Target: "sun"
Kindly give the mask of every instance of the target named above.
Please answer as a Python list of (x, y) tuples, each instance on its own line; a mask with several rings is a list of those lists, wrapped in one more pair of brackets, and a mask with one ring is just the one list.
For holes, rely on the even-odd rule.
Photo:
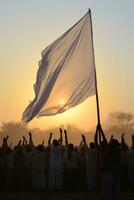
[(63, 98), (59, 100), (59, 103), (61, 106), (65, 105), (66, 102), (65, 99), (64, 100)]

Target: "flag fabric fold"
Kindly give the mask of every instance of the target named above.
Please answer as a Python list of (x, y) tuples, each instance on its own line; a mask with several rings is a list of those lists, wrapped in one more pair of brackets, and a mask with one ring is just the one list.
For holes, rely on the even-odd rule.
[(39, 68), (37, 73), (36, 82), (34, 86), (35, 95), (34, 99), (30, 103), (24, 112), (22, 117), (22, 121), (26, 123), (32, 120), (36, 116), (49, 116), (64, 112), (70, 108), (75, 106), (83, 102), (86, 98), (95, 94), (95, 66), (93, 54), (93, 47), (90, 16), (89, 12), (84, 16), (72, 27), (59, 38), (55, 41), (42, 52), (42, 58), (39, 64)]

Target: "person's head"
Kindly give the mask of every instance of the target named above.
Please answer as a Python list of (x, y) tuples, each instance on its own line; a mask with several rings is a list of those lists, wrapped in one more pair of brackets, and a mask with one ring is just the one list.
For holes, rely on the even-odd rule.
[(110, 143), (110, 147), (113, 149), (115, 149), (119, 147), (120, 145), (118, 141), (119, 140), (113, 139), (112, 139)]
[(89, 144), (90, 148), (91, 149), (95, 149), (95, 144), (96, 143), (92, 142)]
[(30, 145), (27, 145), (26, 148), (26, 152), (31, 152), (32, 150)]
[(43, 144), (42, 146), (41, 144), (37, 146), (36, 149), (39, 151), (43, 151)]
[(77, 145), (74, 147), (74, 149), (77, 153), (79, 149)]
[(54, 147), (57, 147), (59, 144), (58, 140), (54, 139), (53, 142)]
[(16, 153), (20, 155), (22, 155), (22, 150), (21, 146), (17, 146)]
[(71, 151), (75, 150), (74, 149), (74, 145), (70, 143), (68, 146), (68, 150)]
[(85, 154), (86, 153), (86, 149), (84, 145), (82, 146), (81, 146), (80, 150), (79, 148), (80, 153)]
[(101, 149), (103, 149), (107, 148), (107, 146), (106, 142), (102, 141), (101, 140), (100, 145)]

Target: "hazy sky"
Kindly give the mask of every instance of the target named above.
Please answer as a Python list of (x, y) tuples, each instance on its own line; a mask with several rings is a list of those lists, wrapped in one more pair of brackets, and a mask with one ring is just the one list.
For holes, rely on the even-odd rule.
[[(95, 54), (96, 60), (96, 65), (98, 80), (98, 85), (100, 101), (100, 107), (102, 122), (106, 119), (109, 112), (119, 110), (134, 112), (134, 34), (134, 0), (0, 0), (0, 24), (1, 28), (0, 33), (0, 113), (0, 124), (4, 121), (20, 121), (23, 112), (29, 101), (34, 98), (33, 85), (35, 82), (36, 74), (38, 67), (38, 62), (41, 58), (41, 51), (48, 45), (60, 36), (86, 13), (88, 8), (92, 9)], [(51, 126), (56, 126), (60, 124), (72, 123), (81, 128), (89, 129), (95, 126), (96, 120), (96, 110), (95, 97), (93, 97), (88, 99), (80, 105), (70, 110), (63, 114), (52, 117), (45, 117), (33, 120), (29, 125), (31, 127), (39, 126), (41, 128), (47, 128)]]

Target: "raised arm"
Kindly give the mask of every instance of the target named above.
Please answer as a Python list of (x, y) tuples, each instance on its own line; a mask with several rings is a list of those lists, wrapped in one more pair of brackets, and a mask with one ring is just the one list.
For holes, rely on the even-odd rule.
[(124, 137), (125, 133), (123, 133), (121, 137), (121, 147), (126, 149), (127, 147), (128, 149), (127, 143), (125, 141)]
[(60, 127), (59, 131), (60, 129), (60, 139), (59, 140), (61, 143), (61, 145), (63, 140), (62, 135), (62, 129)]
[(65, 145), (68, 146), (68, 139), (67, 132), (68, 131), (64, 130), (65, 138)]
[(79, 147), (81, 147), (83, 143), (83, 139), (82, 139), (79, 144)]
[(88, 149), (88, 146), (85, 135), (82, 134), (82, 139), (84, 144), (87, 149)]
[(32, 133), (30, 131), (29, 134), (29, 144), (30, 146), (34, 146), (32, 137)]
[(6, 149), (8, 148), (8, 140), (9, 136), (7, 134), (7, 136), (3, 138), (3, 143), (2, 147)]
[(23, 143), (22, 143), (25, 147), (27, 145), (27, 141), (25, 137), (23, 135)]
[(124, 145), (125, 144), (125, 140), (124, 137), (125, 133), (124, 132), (121, 136), (121, 144)]
[(109, 141), (109, 143), (110, 145), (113, 139), (113, 135), (111, 135), (111, 137)]
[(6, 138), (4, 136), (2, 146), (2, 150), (4, 151), (8, 148), (7, 145)]
[(104, 143), (107, 144), (108, 144), (107, 140), (101, 126), (101, 124), (99, 124), (98, 127), (101, 133), (102, 138)]
[(18, 145), (16, 146), (21, 147), (21, 144), (22, 140), (19, 140)]
[(26, 152), (26, 148), (27, 142), (25, 136), (23, 136), (22, 148), (22, 152), (25, 156)]
[(94, 136), (94, 140), (96, 147), (99, 147), (98, 138), (98, 126), (97, 124), (96, 131)]
[(43, 138), (42, 145), (43, 147), (44, 145), (44, 140)]
[(53, 133), (50, 133), (48, 141), (48, 145), (51, 144), (52, 134)]

